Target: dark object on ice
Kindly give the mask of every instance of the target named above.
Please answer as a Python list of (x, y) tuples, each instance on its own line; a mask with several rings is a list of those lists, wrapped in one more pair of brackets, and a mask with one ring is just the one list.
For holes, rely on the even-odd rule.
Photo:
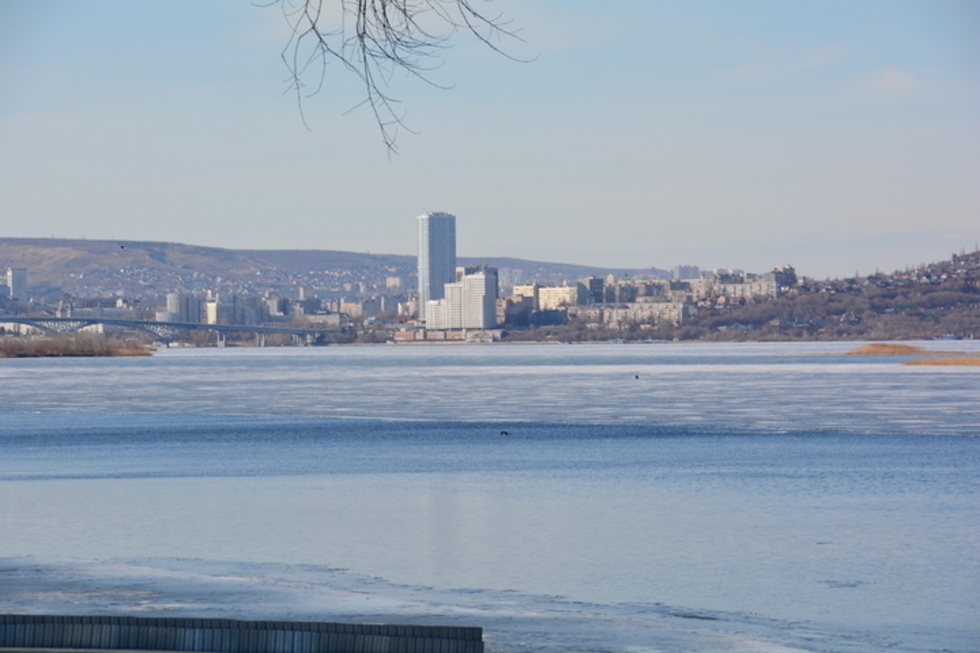
[(422, 653), (483, 653), (482, 627), (428, 626), (275, 621), (244, 621), (228, 619), (158, 618), (118, 616), (53, 616), (0, 614), (0, 647), (90, 649), (112, 647), (134, 650), (173, 651), (211, 650), (216, 651), (248, 651), (262, 653), (327, 650), (348, 653), (377, 649), (379, 642), (387, 650), (397, 651), (410, 650)]

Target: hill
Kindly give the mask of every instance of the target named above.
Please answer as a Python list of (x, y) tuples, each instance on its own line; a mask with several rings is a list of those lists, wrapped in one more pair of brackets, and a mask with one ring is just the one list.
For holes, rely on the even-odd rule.
[(691, 320), (679, 327), (668, 326), (660, 329), (659, 337), (704, 340), (782, 340), (805, 339), (834, 340), (880, 340), (925, 339), (949, 336), (968, 338), (980, 337), (980, 250), (911, 270), (831, 281), (806, 280), (783, 296), (774, 299), (743, 301), (700, 309)]
[(330, 250), (235, 250), (238, 254), (263, 261), (271, 266), (294, 273), (302, 273), (313, 271), (345, 269), (353, 271), (371, 269), (382, 267), (400, 268), (415, 265), (415, 257), (404, 255), (375, 254)]
[(29, 272), (30, 286), (59, 286), (71, 285), (70, 280), (84, 278), (90, 273), (119, 269), (144, 270), (148, 269), (169, 270), (176, 272), (194, 272), (205, 275), (230, 277), (253, 274), (258, 270), (269, 268), (269, 262), (232, 250), (195, 246), (173, 243), (68, 239), (48, 239), (0, 238), (0, 267), (25, 267)]
[[(78, 296), (100, 296), (120, 293), (158, 296), (173, 291), (205, 291), (220, 285), (238, 292), (287, 292), (299, 285), (325, 291), (341, 291), (344, 282), (364, 282), (382, 289), (387, 276), (413, 277), (416, 269), (415, 255), (377, 254), (329, 250), (237, 250), (163, 242), (37, 238), (0, 238), (0, 268), (19, 267), (27, 269), (29, 286), (36, 293), (52, 296), (65, 292)], [(511, 271), (511, 277), (553, 281), (608, 275), (664, 275), (666, 271), (605, 268), (498, 257), (459, 257), (460, 265), (486, 264)]]

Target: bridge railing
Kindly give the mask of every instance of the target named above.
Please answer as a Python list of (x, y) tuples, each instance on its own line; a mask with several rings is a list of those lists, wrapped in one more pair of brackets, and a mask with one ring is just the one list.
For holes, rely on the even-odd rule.
[(0, 324), (24, 324), (55, 333), (70, 333), (85, 327), (100, 324), (108, 326), (125, 327), (138, 329), (164, 340), (171, 340), (193, 330), (211, 330), (219, 333), (246, 332), (265, 335), (270, 334), (291, 334), (309, 340), (323, 334), (338, 331), (337, 327), (330, 328), (300, 327), (278, 327), (262, 325), (242, 325), (170, 322), (146, 320), (130, 320), (115, 318), (83, 317), (75, 318), (42, 317), (0, 317)]

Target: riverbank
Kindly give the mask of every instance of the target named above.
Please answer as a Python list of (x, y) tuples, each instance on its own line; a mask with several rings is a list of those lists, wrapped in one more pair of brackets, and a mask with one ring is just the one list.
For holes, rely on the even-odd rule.
[(148, 356), (154, 351), (151, 347), (117, 341), (94, 334), (73, 334), (38, 338), (16, 337), (0, 337), (0, 358), (78, 357), (129, 356)]
[(930, 358), (910, 360), (903, 363), (905, 365), (930, 366), (980, 366), (980, 357), (959, 356), (959, 357)]
[(920, 346), (895, 343), (882, 343), (876, 342), (860, 346), (844, 353), (847, 355), (955, 355), (965, 353), (961, 351), (937, 350), (930, 350)]
[[(962, 351), (932, 350), (913, 345), (890, 343), (870, 343), (845, 352), (846, 355), (905, 355), (924, 356), (920, 358), (916, 358), (904, 361), (903, 365), (956, 366), (980, 366), (980, 357), (967, 355)], [(934, 356), (943, 356), (938, 359)]]

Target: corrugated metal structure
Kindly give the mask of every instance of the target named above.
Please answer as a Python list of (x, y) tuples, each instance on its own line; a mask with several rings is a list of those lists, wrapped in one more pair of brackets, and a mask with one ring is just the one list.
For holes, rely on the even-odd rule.
[(0, 615), (0, 648), (53, 648), (231, 653), (483, 653), (482, 628), (474, 627), (349, 624), (312, 622), (246, 621), (226, 619), (159, 618), (97, 616)]

